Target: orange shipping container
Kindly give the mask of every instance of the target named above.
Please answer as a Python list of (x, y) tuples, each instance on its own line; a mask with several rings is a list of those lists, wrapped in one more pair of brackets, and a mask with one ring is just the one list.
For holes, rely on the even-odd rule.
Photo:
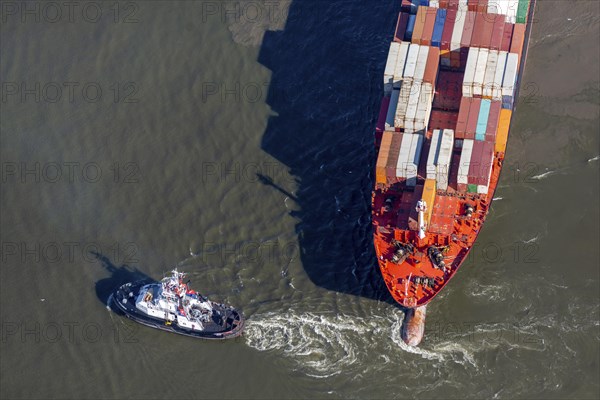
[(501, 109), (498, 124), (498, 128), (496, 136), (495, 148), (495, 152), (505, 152), (506, 147), (508, 138), (508, 135), (512, 112), (510, 109)]
[(435, 24), (436, 17), (437, 13), (437, 8), (430, 7), (426, 7), (426, 17), (420, 44), (428, 46), (431, 46), (431, 41)]
[(426, 179), (424, 184), (422, 198), (426, 203), (426, 210), (424, 214), (425, 224), (426, 227), (429, 227), (429, 225), (434, 208), (435, 199), (436, 195), (436, 179)]
[(440, 49), (437, 47), (430, 47), (429, 49), (423, 81), (431, 84), (435, 86), (440, 59)]
[(514, 25), (513, 32), (510, 49), (510, 53), (517, 53), (519, 56), (519, 61), (520, 61), (522, 53), (524, 42), (525, 31), (526, 25), (518, 23)]
[(421, 37), (423, 33), (423, 30), (426, 18), (426, 9), (429, 7), (423, 6), (419, 6), (415, 19), (415, 23), (413, 31), (411, 43), (416, 44), (421, 44)]
[(392, 140), (393, 133), (389, 131), (384, 131), (382, 137), (381, 145), (379, 149), (378, 158), (376, 164), (376, 184), (386, 185), (386, 167), (391, 144)]

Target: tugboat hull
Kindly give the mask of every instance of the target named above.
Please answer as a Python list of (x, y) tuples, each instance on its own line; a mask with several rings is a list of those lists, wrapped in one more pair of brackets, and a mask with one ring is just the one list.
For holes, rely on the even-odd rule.
[(176, 322), (172, 322), (150, 316), (137, 309), (135, 301), (142, 287), (152, 282), (143, 281), (124, 284), (113, 293), (109, 306), (114, 310), (124, 315), (128, 318), (134, 321), (149, 327), (183, 335), (198, 338), (210, 340), (223, 340), (237, 337), (241, 335), (245, 321), (243, 315), (231, 307), (221, 304), (211, 302), (216, 315), (212, 318), (210, 322), (205, 324), (205, 330), (199, 331), (188, 329), (178, 326)]

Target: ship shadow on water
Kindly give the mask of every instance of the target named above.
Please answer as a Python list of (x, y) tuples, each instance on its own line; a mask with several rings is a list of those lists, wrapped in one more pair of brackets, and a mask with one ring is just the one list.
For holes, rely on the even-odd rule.
[[(285, 28), (281, 31), (266, 31), (257, 61), (273, 72), (266, 97), (274, 115), (270, 117), (262, 141), (262, 149), (287, 167), (296, 182), (290, 182), (281, 177), (258, 175), (258, 182), (274, 188), (297, 203), (296, 210), (289, 213), (299, 221), (296, 226), (303, 267), (313, 283), (325, 289), (396, 304), (386, 288), (378, 267), (372, 241), (370, 205), (375, 156), (373, 133), (382, 91), (382, 75), (396, 15), (399, 11), (400, 2), (321, 1), (294, 1), (289, 6)], [(293, 185), (298, 189), (292, 195)]]
[(133, 268), (126, 264), (119, 266), (114, 265), (108, 257), (102, 254), (95, 252), (90, 252), (98, 261), (106, 271), (110, 273), (110, 276), (97, 281), (95, 285), (96, 293), (98, 298), (104, 305), (108, 306), (108, 302), (111, 295), (119, 286), (129, 282), (132, 282), (144, 280), (151, 281), (152, 279), (147, 275), (136, 268)]

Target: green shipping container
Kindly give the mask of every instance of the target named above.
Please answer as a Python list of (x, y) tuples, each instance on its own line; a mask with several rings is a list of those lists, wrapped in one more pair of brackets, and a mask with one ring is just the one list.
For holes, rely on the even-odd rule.
[(529, 4), (529, 0), (519, 0), (517, 12), (517, 16), (516, 21), (518, 23), (526, 23)]
[(469, 193), (477, 193), (477, 185), (472, 184), (468, 184), (467, 187), (468, 194)]

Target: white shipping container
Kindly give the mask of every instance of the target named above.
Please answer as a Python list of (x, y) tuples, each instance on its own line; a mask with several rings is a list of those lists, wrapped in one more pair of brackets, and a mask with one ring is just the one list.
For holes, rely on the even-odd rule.
[(502, 100), (502, 95), (501, 91), (504, 72), (505, 67), (508, 53), (505, 51), (500, 51), (499, 54), (495, 73), (494, 80), (492, 96), (493, 100)]
[(429, 3), (429, 7), (435, 8), (439, 8), (439, 0), (430, 0)]
[(461, 154), (459, 166), (458, 173), (457, 183), (462, 184), (468, 184), (468, 175), (470, 166), (470, 162), (472, 155), (474, 140), (470, 139), (464, 139)]
[(393, 87), (394, 71), (400, 47), (400, 43), (396, 42), (391, 42), (384, 72), (384, 92), (387, 94), (391, 93)]
[(414, 76), (414, 80), (417, 81), (422, 82), (427, 62), (428, 55), (429, 51), (429, 46), (420, 46), (420, 48), (415, 69)]
[(433, 131), (429, 152), (428, 155), (426, 170), (426, 179), (436, 179), (437, 171), (437, 161), (439, 153), (441, 142), (442, 131), (437, 129)]
[(487, 13), (490, 14), (497, 14), (506, 15), (508, 10), (509, 2), (511, 0), (490, 0), (487, 7)]
[(495, 73), (497, 68), (498, 58), (498, 51), (494, 50), (489, 50), (489, 53), (484, 78), (483, 93), (483, 97), (488, 98), (493, 98), (493, 89)]
[(484, 48), (480, 48), (475, 69), (475, 73), (473, 81), (473, 96), (482, 96), (483, 92), (483, 84), (486, 68), (489, 50)]
[(404, 70), (403, 77), (413, 79), (414, 77), (419, 50), (421, 46), (414, 44), (410, 44), (408, 52), (405, 66)]
[(507, 58), (506, 66), (505, 68), (502, 86), (502, 96), (513, 96), (517, 77), (518, 63), (518, 53), (508, 53)]
[(399, 51), (394, 70), (393, 87), (395, 89), (399, 89), (402, 83), (403, 73), (406, 61), (408, 51), (409, 47), (409, 42), (401, 42), (400, 44)]
[(412, 135), (405, 133), (403, 135), (399, 155), (396, 168), (396, 177), (406, 179), (406, 169), (408, 161), (412, 139)]
[(392, 92), (390, 99), (390, 103), (388, 107), (388, 110), (386, 118), (385, 127), (386, 130), (394, 130), (395, 115), (399, 97), (399, 90), (395, 88)]
[(454, 130), (448, 129), (444, 129), (442, 135), (440, 149), (437, 162), (437, 166), (436, 181), (438, 189), (443, 190), (447, 190), (449, 173), (451, 162), (454, 139)]
[(428, 115), (430, 110), (432, 106), (433, 96), (433, 86), (429, 83), (425, 82), (421, 84), (421, 92), (419, 97), (419, 101), (417, 105), (417, 111), (415, 115), (414, 129), (417, 131), (426, 130), (428, 119)]
[(461, 47), (461, 40), (465, 22), (467, 17), (467, 10), (458, 8), (456, 16), (456, 19), (451, 39), (450, 48), (451, 51), (458, 51)]
[(462, 91), (463, 97), (473, 97), (473, 88), (475, 72), (477, 64), (478, 57), (480, 49), (479, 48), (471, 47), (469, 49), (467, 61), (464, 74)]
[(397, 128), (404, 128), (406, 112), (409, 100), (410, 93), (412, 86), (412, 82), (409, 80), (403, 80), (401, 89), (400, 89), (398, 102), (396, 110), (394, 125)]
[(415, 120), (418, 103), (421, 91), (421, 82), (413, 82), (410, 93), (409, 100), (406, 113), (404, 127), (409, 130), (413, 131), (417, 128), (414, 127), (414, 120)]
[(417, 134), (411, 134), (412, 138), (410, 151), (408, 159), (406, 174), (407, 186), (415, 186), (417, 181), (418, 171), (418, 166), (419, 164), (423, 141), (423, 135)]

